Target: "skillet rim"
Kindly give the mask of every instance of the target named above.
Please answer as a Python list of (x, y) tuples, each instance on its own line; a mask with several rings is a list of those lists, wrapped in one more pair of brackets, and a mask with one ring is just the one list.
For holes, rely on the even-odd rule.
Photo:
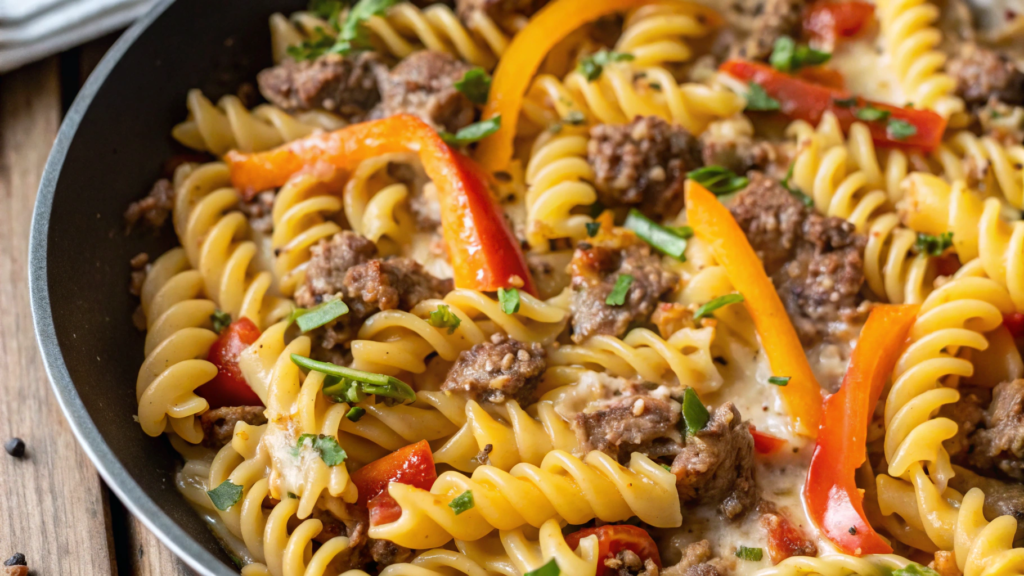
[(175, 0), (160, 0), (121, 36), (104, 56), (79, 92), (61, 124), (43, 171), (33, 211), (29, 238), (28, 267), (30, 303), (36, 340), (51, 387), (79, 445), (95, 466), (106, 484), (131, 513), (166, 546), (192, 569), (202, 576), (237, 576), (238, 571), (231, 568), (190, 536), (146, 494), (109, 447), (90, 416), (69, 373), (57, 338), (49, 296), (47, 257), (49, 227), (56, 187), (61, 175), (68, 150), (87, 111), (112, 70), (133, 45)]

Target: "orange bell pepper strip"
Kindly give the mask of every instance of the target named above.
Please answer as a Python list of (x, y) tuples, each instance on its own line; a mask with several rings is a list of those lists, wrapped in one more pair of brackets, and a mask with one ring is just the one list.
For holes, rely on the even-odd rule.
[(731, 283), (744, 297), (744, 304), (751, 316), (774, 375), (790, 378), (787, 385), (779, 388), (796, 432), (809, 437), (815, 436), (820, 423), (822, 399), (821, 389), (811, 369), (796, 332), (771, 281), (745, 235), (727, 208), (710, 192), (693, 180), (687, 180), (685, 190), (687, 218), (696, 235), (709, 245), (715, 258), (724, 268)]
[(438, 188), (444, 237), (453, 266), (455, 285), (460, 288), (484, 291), (515, 287), (535, 295), (536, 291), (521, 249), (488, 185), (488, 177), (471, 160), (446, 145), (434, 130), (414, 116), (402, 114), (379, 120), (357, 124), (332, 132), (315, 134), (266, 152), (250, 154), (233, 151), (226, 155), (233, 185), (249, 197), (257, 192), (284, 185), (292, 175), (300, 172), (353, 168), (364, 160), (388, 153), (401, 152), (417, 152), (427, 174)]
[[(833, 112), (845, 132), (855, 122), (863, 122), (869, 129), (873, 140), (878, 146), (894, 147), (932, 151), (941, 143), (947, 120), (933, 111), (893, 106), (856, 97), (844, 90), (828, 87), (788, 75), (763, 64), (737, 59), (732, 59), (722, 64), (718, 70), (744, 82), (753, 82), (762, 87), (767, 95), (779, 102), (781, 113), (789, 118), (803, 120), (816, 125), (827, 110)], [(889, 114), (885, 120), (863, 121), (856, 118), (856, 112), (867, 106)], [(902, 121), (912, 126), (915, 133), (903, 136), (890, 132), (889, 125), (894, 121)]]
[[(537, 71), (550, 50), (577, 28), (601, 17), (647, 4), (652, 0), (555, 0), (538, 12), (522, 30), (518, 32), (501, 58), (494, 73), (488, 101), (481, 116), (486, 119), (500, 115), (503, 123), (498, 131), (481, 141), (474, 156), (486, 170), (493, 172), (504, 170), (512, 157), (517, 124), (525, 95)], [(714, 10), (694, 4), (680, 3), (688, 9), (692, 9), (696, 17), (713, 25), (720, 23), (722, 19)]]
[(874, 308), (862, 330), (840, 390), (826, 399), (823, 419), (804, 489), (804, 499), (810, 517), (824, 536), (848, 554), (884, 554), (893, 552), (888, 543), (874, 531), (864, 514), (862, 502), (863, 496), (855, 484), (855, 471), (865, 462), (868, 426), (884, 386), (890, 376), (919, 309), (918, 305), (881, 305)]

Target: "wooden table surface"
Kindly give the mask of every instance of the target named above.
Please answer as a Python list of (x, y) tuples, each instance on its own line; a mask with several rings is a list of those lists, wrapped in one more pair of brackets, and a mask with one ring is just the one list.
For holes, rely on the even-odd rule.
[(34, 576), (96, 576), (105, 574), (182, 575), (194, 573), (168, 551), (116, 500), (76, 441), (53, 396), (36, 344), (29, 305), (27, 252), (31, 215), (42, 170), (62, 119), (82, 83), (115, 39), (114, 34), (0, 77), (0, 443), (13, 436), (23, 438), (27, 445), (26, 457), (18, 460), (0, 451), (0, 562), (17, 552), (24, 553)]

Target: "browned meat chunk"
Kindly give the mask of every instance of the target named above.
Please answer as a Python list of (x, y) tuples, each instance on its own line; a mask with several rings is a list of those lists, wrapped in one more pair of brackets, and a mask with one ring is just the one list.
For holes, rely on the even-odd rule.
[(817, 548), (813, 540), (809, 539), (800, 528), (794, 525), (791, 520), (770, 501), (763, 500), (757, 504), (757, 510), (760, 514), (759, 523), (768, 536), (768, 552), (773, 564), (777, 564), (782, 561), (793, 556), (817, 556)]
[(508, 21), (516, 17), (526, 18), (530, 16), (546, 4), (548, 0), (456, 0), (457, 13), (464, 22), (472, 23), (475, 13), (482, 13), (507, 28), (515, 24)]
[(687, 545), (679, 562), (663, 571), (661, 576), (718, 576), (729, 572), (722, 564), (721, 560), (713, 557), (709, 541), (703, 540)]
[(706, 166), (722, 166), (741, 175), (753, 170), (774, 173), (780, 171), (784, 173), (791, 162), (796, 147), (791, 143), (757, 139), (753, 136), (753, 127), (746, 118), (732, 118), (713, 123), (699, 138), (702, 162)]
[(693, 318), (694, 312), (685, 305), (677, 303), (661, 303), (652, 316), (651, 321), (658, 329), (662, 337), (667, 339), (680, 330), (684, 328), (695, 328), (696, 324)]
[(160, 179), (154, 185), (147, 196), (130, 204), (123, 217), (125, 221), (127, 231), (131, 232), (141, 220), (142, 225), (155, 231), (160, 229), (166, 221), (173, 208), (175, 193), (172, 183), (167, 179)]
[(223, 407), (207, 411), (200, 416), (200, 423), (204, 432), (203, 445), (217, 450), (231, 442), (236, 424), (241, 421), (254, 426), (266, 424), (268, 420), (264, 414), (265, 408), (261, 406), (239, 406), (235, 407)]
[(591, 128), (588, 149), (588, 161), (595, 171), (595, 182), (601, 201), (608, 206), (636, 205), (646, 214), (659, 219), (676, 214), (683, 206), (683, 185), (685, 173), (702, 165), (698, 141), (683, 128), (670, 124), (655, 116), (638, 117), (626, 125), (599, 124)]
[(993, 97), (1006, 104), (1017, 105), (1024, 105), (1024, 76), (1010, 58), (993, 50), (982, 47), (973, 42), (965, 42), (960, 45), (958, 54), (947, 62), (947, 71), (957, 82), (957, 94), (972, 108), (983, 107)]
[(980, 488), (985, 496), (985, 501), (983, 511), (986, 518), (991, 521), (1000, 516), (1009, 515), (1017, 519), (1017, 528), (1014, 540), (1014, 547), (1024, 546), (1024, 486), (1018, 482), (1004, 482), (996, 479), (984, 477), (964, 468), (955, 467), (955, 476), (950, 479), (950, 487), (964, 494), (973, 488)]
[(475, 400), (482, 402), (503, 403), (508, 400), (515, 400), (525, 406), (530, 404), (537, 385), (546, 365), (544, 347), (538, 343), (524, 343), (497, 332), (489, 342), (484, 342), (460, 353), (457, 361), (448, 374), (441, 390), (448, 392), (460, 392)]
[(471, 66), (443, 52), (424, 50), (409, 55), (390, 71), (379, 69), (377, 75), (382, 101), (373, 113), (374, 117), (382, 118), (404, 113), (417, 116), (435, 128), (453, 133), (474, 121), (475, 107), (467, 97), (455, 88), (454, 83), (462, 79)]
[(754, 446), (748, 423), (742, 421), (739, 411), (730, 402), (717, 407), (705, 428), (694, 435), (687, 435), (682, 450), (675, 458), (672, 465), (672, 471), (677, 477), (676, 485), (682, 502), (717, 503), (719, 511), (726, 517), (732, 519), (753, 507), (756, 500), (756, 488), (753, 475), (754, 459)]
[(965, 388), (961, 388), (961, 399), (953, 404), (944, 405), (939, 412), (939, 416), (949, 418), (958, 425), (958, 431), (956, 435), (943, 443), (948, 453), (954, 457), (966, 454), (970, 447), (970, 438), (984, 418), (983, 400), (978, 395)]
[(353, 120), (362, 119), (380, 100), (376, 70), (386, 68), (374, 52), (362, 52), (354, 56), (328, 54), (315, 59), (298, 62), (288, 59), (276, 66), (261, 71), (257, 77), (260, 91), (267, 100), (285, 110), (292, 112), (314, 110), (324, 110), (336, 113)]
[(755, 17), (750, 35), (745, 42), (734, 48), (734, 55), (753, 60), (767, 60), (771, 54), (776, 40), (783, 36), (796, 37), (800, 36), (803, 11), (806, 4), (805, 0), (762, 0), (755, 3)]
[(341, 297), (351, 310), (325, 331), (324, 346), (331, 349), (336, 343), (348, 340), (361, 322), (377, 311), (392, 309), (409, 310), (422, 300), (442, 297), (452, 289), (452, 281), (438, 279), (428, 273), (414, 260), (402, 257), (377, 258), (377, 248), (373, 242), (353, 232), (343, 231), (311, 248), (311, 257), (306, 270), (306, 282), (295, 292), (295, 302), (306, 309), (332, 297)]
[(730, 210), (773, 279), (777, 290), (802, 341), (808, 346), (829, 335), (831, 323), (852, 320), (862, 300), (861, 288), (864, 281), (863, 254), (866, 238), (855, 232), (853, 224), (838, 218), (822, 216), (804, 205), (777, 182), (757, 173), (752, 173), (750, 184), (732, 203)]
[[(650, 319), (660, 299), (674, 291), (679, 281), (679, 276), (661, 268), (660, 258), (652, 253), (649, 245), (639, 240), (629, 231), (617, 229), (609, 234), (603, 234), (588, 242), (581, 242), (575, 251), (571, 264), (572, 311), (573, 339), (577, 344), (596, 334), (622, 336), (632, 322), (645, 322)], [(620, 277), (625, 275), (632, 276), (623, 305), (609, 305), (607, 301)]]
[(1024, 378), (997, 385), (993, 390), (992, 401), (984, 415), (985, 428), (974, 433), (970, 440), (974, 448), (968, 459), (972, 466), (980, 470), (991, 470), (998, 469), (1010, 477), (1019, 480), (1024, 480), (1024, 401)]
[(653, 458), (678, 454), (681, 449), (681, 438), (676, 429), (680, 416), (679, 404), (641, 394), (632, 394), (592, 402), (585, 412), (578, 413), (572, 425), (583, 451), (599, 450), (617, 458), (623, 463), (627, 462), (633, 452), (641, 452)]
[(406, 562), (412, 558), (413, 554), (412, 550), (398, 545), (386, 540), (371, 539), (369, 542), (369, 548), (371, 557), (377, 564), (380, 569), (395, 564)]
[(276, 195), (276, 191), (272, 190), (268, 190), (257, 194), (252, 199), (244, 201), (239, 205), (239, 209), (246, 215), (250, 227), (257, 232), (264, 234), (270, 234), (273, 229), (273, 220), (272, 216), (273, 206)]
[[(657, 564), (650, 558), (643, 560), (634, 552), (628, 549), (619, 552), (613, 557), (605, 559), (604, 563), (605, 567), (612, 570), (616, 576), (659, 576), (659, 570)], [(609, 574), (606, 570), (604, 573)]]

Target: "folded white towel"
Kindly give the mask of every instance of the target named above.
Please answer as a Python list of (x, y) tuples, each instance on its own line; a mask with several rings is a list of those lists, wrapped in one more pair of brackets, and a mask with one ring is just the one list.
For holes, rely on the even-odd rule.
[(7, 71), (96, 38), (118, 28), (126, 26), (145, 12), (156, 0), (0, 0), (0, 72)]

